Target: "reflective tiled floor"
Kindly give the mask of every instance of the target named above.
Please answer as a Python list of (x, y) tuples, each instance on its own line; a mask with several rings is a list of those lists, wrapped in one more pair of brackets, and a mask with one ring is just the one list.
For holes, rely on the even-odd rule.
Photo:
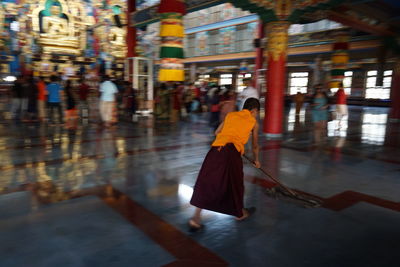
[(196, 233), (189, 233), (186, 224), (194, 209), (188, 204), (197, 173), (213, 138), (204, 116), (194, 115), (176, 125), (154, 121), (150, 117), (142, 118), (135, 124), (121, 122), (115, 130), (101, 130), (94, 124), (80, 126), (75, 132), (58, 126), (49, 127), (36, 124), (22, 124), (5, 122), (0, 125), (0, 266), (108, 266), (360, 266), (399, 266), (400, 236), (400, 125), (388, 122), (386, 108), (351, 107), (349, 116), (339, 125), (338, 121), (329, 122), (326, 139), (320, 144), (314, 144), (309, 112), (303, 112), (296, 117), (293, 109), (287, 109), (284, 138), (280, 141), (267, 140), (260, 136), (262, 167), (294, 189), (325, 201), (321, 208), (306, 209), (291, 202), (271, 198), (265, 193), (266, 187), (275, 186), (260, 172), (245, 163), (246, 205), (257, 207), (257, 212), (247, 221), (238, 223), (232, 217), (210, 212), (204, 212), (205, 229)]

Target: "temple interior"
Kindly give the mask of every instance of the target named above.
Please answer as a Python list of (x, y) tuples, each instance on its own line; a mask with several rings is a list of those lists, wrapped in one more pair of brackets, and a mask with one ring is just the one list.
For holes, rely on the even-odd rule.
[[(224, 1), (200, 0), (1, 0), (0, 5), (0, 267), (137, 266), (193, 267), (224, 266), (333, 266), (399, 266), (400, 210), (400, 0), (278, 0), (274, 1), (240, 0)], [(215, 172), (225, 167), (228, 181), (220, 195), (232, 192), (241, 196), (238, 206), (242, 216), (194, 205), (193, 199), (204, 169), (213, 164), (206, 160), (215, 147), (219, 152), (232, 143), (244, 170), (233, 173), (233, 161), (215, 166)], [(251, 132), (244, 123), (227, 135), (233, 114), (251, 114)], [(230, 185), (237, 175), (243, 186)], [(202, 197), (212, 202), (212, 189)], [(214, 145), (221, 136), (227, 140), (223, 145)], [(215, 175), (208, 173), (204, 177), (214, 179)], [(249, 99), (259, 104), (246, 105)], [(245, 131), (244, 141), (237, 137)], [(235, 191), (244, 188), (244, 196)], [(237, 143), (244, 146), (242, 155)], [(203, 209), (200, 221), (197, 211)]]

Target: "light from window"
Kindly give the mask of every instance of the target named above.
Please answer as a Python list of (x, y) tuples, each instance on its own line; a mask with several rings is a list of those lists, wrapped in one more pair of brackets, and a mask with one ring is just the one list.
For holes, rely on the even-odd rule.
[(365, 98), (372, 99), (389, 99), (390, 97), (390, 90), (392, 79), (392, 75), (393, 71), (392, 70), (388, 70), (384, 71), (383, 86), (376, 86), (377, 74), (377, 70), (367, 71)]
[(233, 75), (231, 74), (221, 74), (220, 76), (220, 80), (219, 84), (222, 85), (231, 85), (232, 83), (232, 79)]
[(245, 73), (247, 74), (239, 74), (238, 77), (237, 84), (239, 85), (238, 88), (238, 92), (242, 92), (243, 91), (245, 87), (243, 83), (243, 79), (246, 78), (250, 78), (253, 76), (249, 73)]
[(291, 74), (290, 72), (289, 87), (289, 94), (292, 95), (296, 94), (297, 92), (306, 93), (307, 93), (308, 79), (309, 72), (292, 72)]
[(296, 116), (295, 112), (295, 107), (291, 107), (289, 112), (287, 124), (287, 131), (290, 132), (294, 131), (296, 127), (300, 126), (300, 124), (303, 124), (304, 126), (305, 120), (305, 108), (304, 108), (300, 110), (300, 114), (297, 116)]
[(394, 71), (390, 70), (386, 70), (388, 71), (384, 71), (384, 76), (392, 76), (392, 72)]
[(350, 95), (351, 94), (351, 90), (352, 80), (353, 72), (351, 71), (346, 71), (345, 73), (345, 77), (343, 81), (343, 84), (346, 95)]
[(362, 129), (362, 142), (364, 143), (380, 145), (384, 143), (385, 137), (387, 118), (388, 115), (384, 113), (382, 114), (378, 114), (371, 112), (372, 113), (367, 113), (363, 114)]
[[(351, 71), (346, 71), (345, 74), (345, 78), (343, 80), (344, 92), (345, 90), (346, 95), (350, 95), (351, 93), (352, 78), (353, 72)], [(338, 88), (330, 88), (331, 91), (334, 95), (337, 92)]]

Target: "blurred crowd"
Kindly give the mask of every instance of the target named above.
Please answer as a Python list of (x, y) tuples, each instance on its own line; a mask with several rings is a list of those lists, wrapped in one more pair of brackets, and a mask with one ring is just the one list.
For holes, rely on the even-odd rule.
[(80, 120), (85, 120), (95, 122), (105, 127), (110, 127), (116, 123), (120, 115), (130, 118), (136, 114), (136, 97), (135, 92), (128, 81), (118, 80), (111, 81), (109, 77), (104, 76), (101, 81), (81, 79), (77, 80), (61, 79), (61, 76), (53, 75), (46, 80), (42, 77), (22, 76), (17, 77), (9, 92), (11, 100), (10, 114), (12, 120), (23, 122), (35, 122), (46, 123), (50, 125), (58, 124), (62, 124), (69, 128), (76, 128)]
[(259, 92), (251, 85), (251, 79), (244, 79), (244, 83), (245, 87), (243, 91), (239, 93), (230, 85), (218, 85), (214, 83), (203, 82), (197, 85), (193, 83), (183, 84), (185, 83), (164, 83), (159, 86), (156, 91), (156, 109), (155, 114), (159, 117), (169, 118), (171, 122), (176, 122), (192, 113), (209, 113), (209, 123), (210, 127), (217, 128), (219, 124), (223, 121), (227, 113), (237, 110), (241, 110), (243, 104), (247, 98), (253, 97), (259, 99)]

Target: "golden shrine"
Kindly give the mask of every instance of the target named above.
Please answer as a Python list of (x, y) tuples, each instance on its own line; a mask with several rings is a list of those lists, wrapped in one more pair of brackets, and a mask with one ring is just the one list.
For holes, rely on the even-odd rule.
[[(25, 70), (32, 70), (34, 74), (47, 76), (55, 72), (72, 77), (81, 75), (88, 72), (101, 70), (111, 76), (122, 76), (124, 68), (123, 63), (127, 52), (126, 41), (127, 20), (126, 15), (126, 4), (124, 0), (112, 0), (108, 1), (94, 0), (89, 1), (79, 0), (24, 0), (16, 1), (10, 0), (6, 2), (2, 2), (0, 6), (0, 28), (1, 32), (0, 39), (0, 50), (3, 56), (14, 56), (14, 60)], [(3, 60), (0, 64), (7, 65)], [(2, 72), (7, 68), (3, 65)]]

